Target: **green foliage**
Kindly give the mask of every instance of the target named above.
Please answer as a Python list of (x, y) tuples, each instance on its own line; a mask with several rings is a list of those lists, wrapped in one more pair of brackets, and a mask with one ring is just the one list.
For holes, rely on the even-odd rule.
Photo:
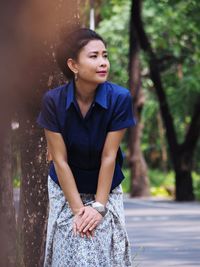
[(130, 173), (130, 169), (126, 168), (123, 169), (123, 173), (125, 177), (126, 178), (122, 181), (122, 185), (123, 191), (124, 193), (128, 193), (130, 192), (131, 184)]
[(194, 190), (195, 198), (198, 200), (200, 200), (200, 174), (198, 174), (194, 172), (192, 174), (193, 178), (193, 182)]
[[(171, 196), (169, 192), (171, 191), (172, 195), (174, 192), (175, 188), (174, 183), (175, 185), (175, 174), (172, 170), (166, 173), (158, 169), (149, 169), (148, 174), (150, 181), (150, 192), (152, 196), (167, 197)], [(200, 174), (193, 172), (192, 175), (193, 179), (193, 183), (195, 198), (200, 201)], [(127, 169), (123, 169), (123, 173), (125, 174), (125, 178), (122, 183), (123, 190), (126, 194), (130, 192), (131, 181), (130, 176), (130, 169), (125, 168)]]
[(149, 169), (148, 174), (150, 181), (150, 191), (152, 196), (168, 197), (170, 196), (169, 192), (170, 190), (173, 195), (174, 189), (174, 185), (175, 181), (174, 176), (174, 172), (171, 171), (167, 173), (164, 173), (163, 171), (156, 169)]
[(20, 186), (20, 178), (18, 177), (14, 177), (13, 180), (13, 187), (15, 188), (19, 188)]
[[(191, 0), (187, 1), (177, 1), (163, 0), (156, 3), (152, 0), (143, 1), (143, 20), (145, 24), (145, 30), (160, 64), (160, 69), (162, 76), (163, 87), (166, 93), (168, 102), (173, 119), (179, 143), (183, 142), (188, 128), (192, 119), (192, 115), (196, 100), (200, 93), (200, 60), (199, 62), (200, 48), (199, 44), (200, 40), (199, 23), (200, 2)], [(145, 91), (146, 101), (143, 112), (143, 124), (149, 126), (144, 128), (144, 132), (142, 138), (142, 149), (147, 157), (150, 150), (154, 149), (159, 152), (162, 146), (162, 142), (160, 142), (159, 130), (155, 127), (156, 123), (156, 118), (158, 111), (158, 107), (154, 93), (154, 89), (149, 78), (147, 64), (147, 60), (144, 55), (141, 56), (143, 72), (147, 74), (143, 79), (143, 87)], [(200, 171), (200, 154), (196, 151), (195, 170)], [(200, 151), (200, 144), (198, 144), (197, 151)], [(151, 165), (151, 158), (148, 157), (149, 161)]]
[(108, 48), (109, 58), (111, 64), (110, 79), (114, 82), (126, 87), (128, 86), (128, 65), (129, 43), (129, 36), (128, 32), (129, 28), (129, 21), (130, 1), (104, 1), (102, 9), (102, 21), (98, 24), (97, 32), (101, 34), (104, 38), (108, 44)]
[(151, 196), (160, 197), (167, 197), (171, 196), (169, 194), (163, 186), (159, 187), (151, 187), (150, 190)]
[(155, 187), (166, 186), (171, 186), (173, 185), (175, 181), (174, 176), (174, 172), (172, 171), (165, 173), (162, 171), (158, 169), (149, 169), (148, 174), (150, 181), (151, 186)]
[(143, 12), (144, 21), (145, 25), (145, 29), (148, 34), (151, 44), (159, 60), (162, 73), (162, 80), (167, 96), (171, 112), (173, 115), (179, 142), (183, 142), (187, 128), (188, 128), (196, 99), (200, 92), (200, 77), (198, 74), (200, 70), (200, 61), (199, 63), (200, 48), (199, 43), (200, 39), (199, 24), (200, 20), (198, 15), (200, 11), (200, 3), (197, 1), (175, 1), (165, 0), (157, 2), (156, 5), (154, 0), (144, 1)]

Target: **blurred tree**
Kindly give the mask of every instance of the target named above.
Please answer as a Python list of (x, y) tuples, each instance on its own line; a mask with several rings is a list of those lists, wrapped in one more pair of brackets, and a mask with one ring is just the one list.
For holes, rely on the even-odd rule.
[(2, 123), (1, 119), (1, 127), (3, 126), (5, 128), (1, 131), (0, 146), (1, 144), (0, 160), (1, 158), (0, 175), (1, 179), (0, 188), (0, 233), (1, 237), (0, 246), (0, 266), (4, 266), (13, 267), (15, 266), (16, 258), (16, 229), (15, 212), (13, 202), (13, 191), (11, 169), (11, 133), (10, 124)]
[(0, 266), (4, 266), (13, 267), (15, 266), (16, 258), (16, 226), (15, 213), (13, 199), (13, 191), (11, 169), (11, 132), (9, 120), (7, 124), (0, 119), (2, 130), (1, 128), (0, 135), (0, 143), (1, 147), (0, 154), (0, 162), (1, 160), (0, 169), (0, 175), (1, 179), (0, 188), (0, 234), (1, 238), (0, 243)]
[[(169, 23), (164, 30), (165, 38), (162, 40), (160, 32), (158, 34), (157, 41), (160, 40), (160, 47), (167, 47), (164, 51), (162, 49), (154, 51), (155, 48), (151, 44), (144, 29), (144, 26), (141, 17), (141, 1), (137, 0), (133, 1), (136, 17), (134, 22), (141, 48), (144, 50), (147, 56), (146, 60), (149, 64), (150, 76), (153, 82), (160, 106), (161, 113), (166, 131), (166, 135), (169, 146), (170, 153), (173, 165), (176, 175), (176, 199), (180, 201), (185, 200), (193, 200), (194, 198), (193, 192), (191, 171), (192, 171), (194, 153), (197, 143), (200, 131), (200, 99), (199, 88), (195, 93), (196, 97), (191, 99), (193, 103), (197, 102), (193, 105), (190, 104), (190, 111), (193, 107), (193, 114), (185, 130), (186, 132), (185, 138), (182, 143), (178, 142), (178, 135), (174, 126), (174, 119), (170, 110), (174, 110), (171, 102), (169, 105), (168, 97), (164, 89), (164, 85), (166, 85), (166, 80), (162, 81), (161, 78), (161, 71), (170, 70), (177, 62), (181, 62), (177, 68), (178, 77), (181, 81), (183, 77), (183, 60), (192, 60), (192, 56), (189, 58), (187, 54), (196, 42), (189, 42), (189, 49), (186, 42), (180, 40), (188, 39), (191, 33), (191, 24), (192, 26), (193, 33), (196, 33), (197, 21), (196, 15), (189, 18), (191, 23), (189, 28), (187, 27), (188, 23), (187, 19), (188, 13), (192, 13), (196, 14), (196, 7), (200, 8), (199, 3), (194, 1), (190, 5), (182, 2), (183, 6), (178, 6), (181, 11), (176, 24)], [(176, 31), (176, 35), (172, 37), (176, 38), (177, 43), (173, 44), (173, 40), (167, 36), (175, 29)], [(171, 6), (166, 10), (172, 12), (169, 14), (169, 20), (171, 15), (178, 16), (173, 13), (173, 10), (177, 10), (174, 6), (170, 10)], [(166, 36), (172, 41), (171, 46), (166, 42), (165, 43)], [(167, 4), (162, 1), (161, 5), (157, 5), (158, 9)], [(155, 6), (153, 2), (149, 0), (149, 6), (154, 5)], [(198, 65), (193, 67), (194, 72)], [(185, 14), (184, 21), (181, 16)], [(151, 7), (147, 12), (152, 12)], [(171, 51), (165, 52), (170, 47)], [(196, 34), (197, 40), (200, 34)], [(187, 35), (185, 32), (187, 28), (188, 29)], [(184, 43), (183, 48), (180, 44)], [(172, 4), (172, 1), (166, 1)], [(157, 16), (153, 16), (156, 20)], [(159, 46), (159, 43), (155, 42), (155, 43)], [(197, 56), (198, 52), (193, 57)], [(160, 16), (160, 23), (162, 20)], [(179, 2), (174, 5), (179, 4)]]
[(134, 19), (136, 18), (136, 14), (134, 13), (138, 10), (134, 9), (134, 5), (132, 5), (130, 16), (130, 42), (129, 63), (129, 67), (130, 89), (133, 96), (134, 104), (134, 113), (137, 121), (137, 125), (129, 130), (129, 141), (130, 152), (129, 161), (131, 168), (131, 196), (135, 197), (140, 196), (150, 196), (149, 186), (149, 182), (147, 174), (147, 168), (145, 160), (142, 153), (140, 144), (142, 132), (142, 125), (140, 121), (142, 109), (145, 101), (141, 86), (141, 77), (140, 60), (139, 56), (140, 48), (138, 40), (137, 33), (135, 27)]
[(94, 23), (95, 28), (101, 20), (101, 10), (102, 0), (82, 0), (80, 3), (80, 7), (79, 12), (81, 20), (81, 24), (83, 27), (87, 27), (90, 28), (90, 19), (95, 20), (91, 23), (93, 24)]
[[(15, 73), (16, 69), (15, 64), (17, 49), (17, 41), (18, 37), (15, 31), (15, 27), (18, 16), (18, 9), (21, 3), (13, 2), (11, 6), (10, 1), (1, 1), (0, 14), (0, 23), (1, 27), (0, 34), (1, 38), (0, 47), (0, 54), (1, 58), (0, 65), (0, 78), (1, 82), (0, 93), (0, 122), (1, 126), (0, 129), (0, 160), (0, 238), (0, 266), (4, 267), (12, 267), (16, 266), (16, 222), (13, 197), (12, 174), (11, 157), (12, 153), (11, 144), (11, 120), (13, 113), (14, 92), (13, 89), (15, 85), (16, 79)], [(11, 16), (13, 20), (9, 20)]]
[(61, 29), (65, 27), (68, 30), (78, 24), (78, 1), (46, 1), (32, 0), (23, 2), (23, 7), (19, 12), (18, 34), (20, 37), (20, 50), (18, 51), (20, 59), (18, 63), (20, 80), (18, 81), (17, 88), (19, 93), (18, 106), (19, 122), (22, 175), (20, 195), (20, 208), (19, 225), (21, 236), (21, 241), (24, 267), (38, 267), (43, 266), (45, 239), (46, 235), (47, 209), (48, 205), (47, 186), (46, 144), (43, 130), (36, 126), (36, 119), (39, 113), (41, 100), (42, 96), (46, 90), (59, 85), (64, 79), (57, 67), (55, 60), (55, 51)]

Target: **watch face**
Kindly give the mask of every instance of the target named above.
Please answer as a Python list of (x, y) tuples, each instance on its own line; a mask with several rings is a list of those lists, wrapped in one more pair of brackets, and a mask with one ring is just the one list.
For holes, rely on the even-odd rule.
[(101, 211), (104, 211), (105, 209), (105, 207), (103, 205), (99, 204), (96, 202), (97, 203), (93, 203), (92, 206), (93, 207)]
[(103, 212), (105, 211), (105, 208), (100, 206), (101, 207), (97, 207), (98, 211)]
[(105, 209), (102, 213), (101, 211), (101, 214), (103, 217), (106, 215), (107, 211), (106, 207)]
[(104, 206), (99, 203), (96, 202), (92, 204), (92, 207), (98, 211), (102, 216), (106, 216), (105, 215), (107, 211), (107, 210)]

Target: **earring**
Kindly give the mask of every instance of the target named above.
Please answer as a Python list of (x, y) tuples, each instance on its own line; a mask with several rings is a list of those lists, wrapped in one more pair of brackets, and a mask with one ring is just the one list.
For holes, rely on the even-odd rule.
[(75, 82), (76, 81), (78, 80), (78, 73), (74, 73)]

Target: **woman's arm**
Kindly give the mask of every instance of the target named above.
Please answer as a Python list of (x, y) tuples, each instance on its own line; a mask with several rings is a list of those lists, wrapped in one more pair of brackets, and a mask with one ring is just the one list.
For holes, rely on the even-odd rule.
[(53, 161), (60, 185), (73, 213), (76, 214), (79, 212), (80, 208), (84, 206), (81, 199), (71, 170), (68, 164), (67, 155), (67, 150), (63, 139), (60, 133), (53, 132), (46, 129), (45, 130), (45, 134), (47, 142), (48, 149), (51, 155)]
[(118, 149), (121, 141), (123, 137), (126, 130), (127, 129), (121, 129), (123, 130), (109, 132), (107, 135), (102, 154), (101, 161), (101, 165), (98, 179), (98, 183), (96, 196), (95, 200), (105, 205), (106, 205), (110, 191), (115, 167), (115, 163)]
[[(106, 205), (110, 191), (114, 172), (117, 152), (121, 141), (126, 130), (127, 129), (121, 129), (123, 130), (109, 132), (107, 135), (104, 146), (101, 159), (101, 165), (99, 174), (98, 181), (97, 191), (95, 199), (96, 201), (102, 203), (100, 204)], [(94, 211), (95, 210), (90, 207), (86, 207), (82, 209), (86, 211), (85, 212), (81, 218), (80, 223), (79, 225), (78, 223), (78, 229), (80, 232), (84, 232), (89, 231), (87, 230), (93, 231), (101, 221), (102, 217), (99, 212), (93, 213)]]

